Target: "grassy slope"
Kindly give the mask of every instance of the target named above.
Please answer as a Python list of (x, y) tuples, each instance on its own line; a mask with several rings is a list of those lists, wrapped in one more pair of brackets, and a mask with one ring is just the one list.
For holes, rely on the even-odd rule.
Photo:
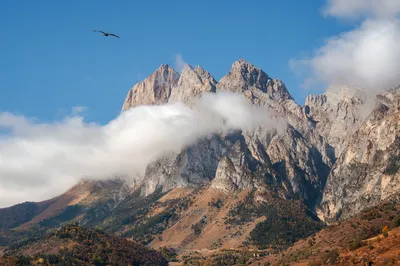
[(72, 224), (64, 226), (47, 236), (26, 245), (20, 248), (6, 251), (6, 253), (0, 260), (0, 266), (2, 262), (7, 265), (17, 265), (22, 262), (34, 264), (41, 261), (41, 264), (49, 263), (50, 264), (61, 263), (81, 265), (92, 263), (96, 265), (106, 265), (110, 264), (123, 265), (168, 265), (167, 260), (158, 252), (148, 248), (140, 244), (111, 235), (95, 229), (88, 229)]
[[(186, 261), (187, 265), (203, 262), (207, 265), (212, 265), (217, 261), (222, 265), (237, 265), (243, 262), (250, 263), (270, 263), (278, 265), (306, 265), (313, 263), (317, 265), (335, 254), (336, 248), (343, 263), (355, 262), (354, 256), (360, 256), (377, 261), (381, 259), (392, 260), (397, 251), (396, 235), (398, 229), (389, 232), (389, 237), (379, 240), (371, 238), (379, 234), (385, 225), (394, 228), (395, 220), (399, 213), (399, 206), (395, 204), (385, 204), (364, 212), (353, 218), (328, 227), (304, 240), (300, 240), (293, 244), (281, 241), (294, 236), (294, 240), (305, 237), (318, 229), (318, 222), (312, 220), (301, 202), (283, 200), (272, 196), (268, 193), (244, 191), (235, 195), (227, 194), (215, 189), (205, 187), (200, 189), (176, 189), (166, 193), (156, 193), (144, 199), (137, 193), (133, 193), (113, 208), (108, 208), (104, 202), (99, 202), (88, 209), (70, 208), (70, 212), (83, 212), (73, 217), (91, 227), (95, 226), (123, 237), (129, 238), (156, 249), (168, 247), (173, 249), (179, 253), (182, 263)], [(33, 226), (48, 225), (56, 225), (60, 222), (70, 222), (70, 218), (65, 211), (42, 221)], [(367, 244), (363, 246), (366, 239), (378, 244)], [(297, 218), (286, 220), (286, 224), (282, 222), (285, 217)], [(295, 228), (305, 231), (300, 236)], [(276, 217), (271, 222), (267, 217)], [(258, 250), (261, 246), (266, 249)], [(275, 208), (278, 212), (271, 212)], [(292, 246), (286, 249), (287, 244)], [(28, 246), (29, 242), (22, 245)]]

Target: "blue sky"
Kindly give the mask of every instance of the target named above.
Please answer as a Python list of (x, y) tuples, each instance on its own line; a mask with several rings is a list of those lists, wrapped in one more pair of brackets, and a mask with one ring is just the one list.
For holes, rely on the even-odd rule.
[[(301, 1), (286, 0), (274, 1), (258, 0), (238, 1), (178, 1), (133, 1), (123, 0), (117, 1), (79, 0), (69, 1), (22, 1), (0, 0), (0, 30), (2, 34), (0, 69), (0, 110), (38, 118), (45, 121), (57, 119), (74, 106), (88, 106), (87, 120), (104, 124), (118, 115), (127, 92), (135, 83), (149, 75), (160, 65), (166, 63), (174, 66), (176, 54), (180, 53), (188, 64), (202, 66), (213, 74), (217, 80), (229, 71), (231, 64), (239, 58), (243, 58), (261, 68), (272, 77), (282, 79), (295, 99), (302, 105), (308, 92), (301, 89), (302, 80), (297, 78), (289, 66), (289, 60), (307, 53), (321, 46), (326, 38), (349, 29), (349, 24), (339, 22), (334, 18), (323, 17), (320, 10), (326, 1), (305, 0)], [(121, 39), (103, 37), (91, 29), (108, 31), (120, 35)]]

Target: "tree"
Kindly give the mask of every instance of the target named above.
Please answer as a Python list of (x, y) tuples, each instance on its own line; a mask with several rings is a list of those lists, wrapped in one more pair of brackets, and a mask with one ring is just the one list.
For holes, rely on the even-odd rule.
[(386, 237), (388, 237), (388, 227), (389, 226), (385, 225), (382, 230), (382, 234)]

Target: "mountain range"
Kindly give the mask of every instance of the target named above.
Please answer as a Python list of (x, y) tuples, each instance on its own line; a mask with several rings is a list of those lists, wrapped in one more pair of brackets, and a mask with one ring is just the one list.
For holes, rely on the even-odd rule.
[(205, 93), (233, 92), (243, 94), (253, 105), (267, 107), (275, 116), (284, 120), (286, 125), (272, 129), (238, 130), (224, 134), (217, 133), (200, 139), (177, 152), (172, 152), (148, 164), (145, 173), (131, 182), (117, 178), (106, 181), (83, 180), (64, 194), (43, 202), (26, 202), (7, 208), (0, 209), (0, 245), (18, 248), (31, 239), (39, 239), (48, 232), (66, 223), (76, 222), (85, 227), (98, 227), (106, 231), (156, 249), (169, 248), (187, 258), (200, 251), (203, 256), (218, 250), (230, 249), (263, 250), (262, 256), (281, 253), (297, 242), (344, 221), (354, 219), (363, 212), (386, 202), (398, 202), (400, 189), (400, 126), (400, 88), (389, 88), (372, 97), (363, 90), (342, 85), (329, 87), (325, 93), (309, 95), (303, 105), (297, 103), (281, 80), (271, 78), (262, 70), (241, 59), (232, 64), (231, 71), (218, 81), (202, 67), (186, 65), (179, 73), (167, 64), (161, 65), (153, 74), (129, 89), (121, 113), (141, 105), (157, 105), (180, 102), (190, 107)]

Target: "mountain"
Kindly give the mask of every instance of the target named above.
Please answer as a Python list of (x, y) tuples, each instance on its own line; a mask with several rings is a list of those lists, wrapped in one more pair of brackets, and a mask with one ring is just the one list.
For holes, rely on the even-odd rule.
[[(335, 150), (336, 157), (340, 154), (348, 139), (348, 135), (352, 135), (361, 123), (364, 115), (361, 111), (366, 100), (366, 95), (360, 90), (346, 86), (331, 86), (324, 94), (318, 95), (310, 95), (306, 97), (305, 110), (306, 114), (318, 131)], [(365, 109), (366, 112), (373, 110)]]
[[(159, 188), (165, 191), (175, 188), (189, 187), (208, 183), (216, 176), (217, 170), (220, 177), (227, 169), (222, 166), (228, 161), (236, 161), (229, 156), (235, 154), (229, 150), (240, 148), (238, 152), (245, 154), (251, 165), (241, 165), (235, 170), (237, 177), (235, 182), (227, 185), (241, 189), (256, 186), (255, 182), (249, 175), (245, 176), (241, 172), (253, 172), (258, 168), (264, 168), (268, 172), (279, 176), (287, 196), (298, 196), (306, 199), (309, 206), (315, 205), (333, 162), (329, 145), (321, 138), (317, 134), (315, 130), (309, 127), (309, 122), (303, 111), (301, 106), (297, 105), (281, 80), (270, 78), (265, 72), (243, 60), (239, 60), (232, 65), (231, 71), (217, 83), (213, 77), (206, 71), (198, 67), (194, 69), (189, 66), (185, 66), (175, 84), (175, 79), (164, 87), (173, 87), (169, 98), (162, 95), (153, 101), (158, 102), (173, 102), (179, 99), (190, 106), (190, 99), (194, 99), (205, 92), (212, 92), (226, 91), (241, 92), (255, 104), (267, 106), (279, 116), (289, 121), (289, 126), (283, 134), (276, 132), (239, 132), (227, 136), (217, 135), (199, 140), (196, 144), (184, 148), (180, 153), (172, 154), (160, 159), (148, 166), (142, 186), (142, 195), (149, 195)], [(141, 86), (152, 89), (153, 79), (146, 79)], [(129, 93), (125, 102), (129, 102), (132, 97), (137, 101), (142, 94), (133, 95)], [(143, 105), (148, 102), (147, 98), (140, 98)], [(149, 77), (158, 76), (159, 69)], [(220, 181), (219, 186), (222, 190), (226, 189)], [(292, 153), (294, 147), (300, 152)], [(238, 169), (246, 166), (248, 169)]]
[(398, 195), (400, 191), (400, 175), (399, 171), (400, 163), (400, 138), (399, 134), (400, 108), (400, 89), (394, 89), (378, 95), (378, 100), (373, 111), (368, 117), (365, 122), (358, 127), (354, 134), (349, 137), (348, 142), (333, 167), (328, 179), (326, 187), (323, 193), (323, 199), (321, 205), (321, 216), (327, 221), (333, 221), (339, 218), (346, 218), (360, 211), (365, 208), (371, 207), (382, 201)]
[(115, 236), (106, 234), (100, 230), (83, 228), (76, 225), (66, 225), (42, 238), (31, 242), (22, 248), (11, 248), (7, 250), (5, 255), (0, 260), (0, 265), (35, 265), (41, 264), (50, 265), (147, 265), (168, 265), (167, 259), (159, 252), (152, 250), (134, 242), (119, 238)]
[(195, 100), (200, 97), (203, 93), (214, 92), (216, 91), (217, 82), (212, 75), (201, 67), (197, 65), (194, 69), (189, 65), (185, 65), (181, 72), (181, 73), (176, 85), (172, 89), (170, 97), (168, 98), (168, 102), (182, 102), (190, 106), (193, 102)]
[(172, 88), (176, 85), (179, 77), (179, 73), (178, 73), (167, 64), (163, 64), (151, 75), (143, 81), (140, 82), (131, 88), (128, 93), (122, 108), (122, 110), (126, 110), (130, 108), (134, 107), (138, 105), (159, 104), (165, 103), (168, 99), (170, 97)]
[[(185, 65), (180, 74), (167, 65), (161, 65), (152, 75), (130, 88), (123, 105), (122, 113), (137, 106), (181, 102), (189, 107), (204, 93), (234, 92), (243, 94), (253, 105), (266, 107), (279, 123), (272, 129), (259, 128), (227, 133), (218, 133), (199, 139), (193, 144), (159, 158), (147, 165), (144, 175), (134, 182), (116, 179), (105, 181), (83, 181), (59, 197), (38, 203), (25, 203), (0, 210), (0, 246), (18, 245), (30, 239), (36, 239), (64, 224), (75, 222), (86, 228), (97, 227), (121, 237), (127, 238), (156, 249), (170, 248), (186, 258), (192, 258), (199, 252), (206, 257), (220, 253), (238, 263), (243, 257), (248, 259), (257, 251), (258, 256), (274, 256), (285, 252), (305, 239), (335, 226), (338, 222), (349, 221), (364, 211), (390, 200), (396, 203), (400, 199), (399, 160), (399, 131), (400, 87), (383, 91), (374, 100), (359, 89), (346, 86), (331, 86), (325, 93), (309, 95), (304, 105), (297, 104), (282, 81), (270, 77), (262, 70), (240, 58), (232, 64), (230, 71), (218, 81), (206, 70), (199, 66)], [(352, 231), (346, 230), (343, 237), (351, 237)], [(226, 255), (227, 248), (239, 253)], [(395, 207), (391, 217), (397, 215)]]
[(400, 260), (398, 255), (400, 251), (400, 239), (398, 236), (400, 232), (400, 205), (393, 200), (387, 200), (371, 208), (368, 208), (350, 218), (331, 225), (313, 235), (294, 244), (293, 246), (286, 250), (284, 255), (278, 254), (261, 258), (250, 258), (253, 260), (248, 265), (313, 265), (398, 265)]

